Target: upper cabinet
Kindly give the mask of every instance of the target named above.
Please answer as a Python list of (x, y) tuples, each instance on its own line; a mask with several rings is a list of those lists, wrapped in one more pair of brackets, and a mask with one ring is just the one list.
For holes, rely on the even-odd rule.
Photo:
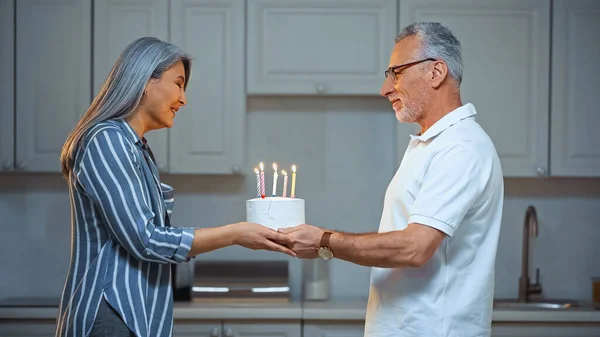
[(0, 99), (0, 171), (6, 170), (10, 170), (14, 168), (14, 118), (15, 114), (14, 107), (14, 27), (14, 4), (13, 0), (0, 0)]
[(66, 137), (89, 106), (91, 95), (91, 0), (20, 0), (16, 2), (16, 83), (15, 89), (16, 101), (16, 160), (15, 167), (20, 170), (42, 172), (60, 172), (59, 157)]
[(285, 94), (378, 95), (384, 78), (383, 73), (387, 68), (397, 29), (397, 0), (350, 0), (346, 1), (332, 0), (247, 0), (248, 16), (247, 45), (248, 51), (247, 90), (249, 94)]
[(600, 44), (597, 39), (600, 34), (600, 0), (555, 0), (553, 11), (553, 29), (551, 107), (552, 122), (551, 127), (551, 175), (556, 176), (573, 176), (600, 177), (600, 150), (597, 139), (597, 130), (600, 125), (600, 106), (597, 98), (600, 91), (600, 69), (597, 65), (600, 55)]
[(238, 174), (244, 161), (245, 122), (246, 102), (244, 88), (245, 63), (244, 40), (245, 18), (243, 1), (235, 0), (171, 0), (170, 22), (171, 42), (180, 47), (192, 56), (192, 74), (186, 92), (188, 102), (178, 113), (170, 133), (169, 150), (169, 173)]
[[(168, 40), (169, 26), (168, 22), (169, 16), (168, 1), (160, 0), (107, 0), (103, 1), (94, 1), (94, 31), (93, 86), (94, 96), (98, 93), (120, 54), (128, 44), (141, 37), (150, 36), (156, 37), (164, 41)], [(160, 172), (168, 172), (168, 129), (149, 131), (146, 137), (155, 157)]]
[[(461, 95), (463, 103), (472, 102), (477, 110), (476, 119), (491, 137), (500, 157), (505, 177), (523, 177), (544, 176), (548, 174), (549, 98), (550, 0), (401, 0), (399, 9), (400, 29), (416, 21), (437, 21), (449, 27), (461, 43), (463, 59), (463, 81), (461, 85)], [(399, 150), (403, 151), (408, 143), (407, 126), (399, 125)]]
[(224, 174), (238, 173), (243, 161), (245, 117), (244, 66), (244, 33), (245, 21), (243, 1), (191, 0), (111, 0), (107, 1), (95, 1), (94, 14), (94, 92), (98, 92), (118, 57), (125, 47), (136, 39), (145, 36), (153, 36), (176, 45), (192, 57), (192, 73), (186, 92), (188, 104), (179, 110), (172, 128), (150, 131), (147, 135), (148, 142), (155, 155), (159, 169), (163, 173)]

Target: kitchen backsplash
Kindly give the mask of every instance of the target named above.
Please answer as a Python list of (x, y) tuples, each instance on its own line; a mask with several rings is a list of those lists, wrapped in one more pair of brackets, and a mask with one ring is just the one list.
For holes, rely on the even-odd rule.
[[(385, 190), (395, 171), (396, 153), (404, 150), (395, 148), (396, 130), (394, 113), (383, 98), (332, 98), (252, 97), (248, 103), (246, 166), (242, 168), (246, 176), (164, 176), (163, 181), (175, 187), (176, 201), (173, 217), (174, 225), (209, 227), (245, 220), (245, 200), (254, 197), (256, 187), (252, 169), (262, 160), (269, 167), (273, 161), (283, 166), (298, 165), (296, 195), (306, 200), (306, 221), (319, 226), (353, 232), (377, 231)], [(536, 206), (539, 220), (539, 236), (531, 241), (530, 277), (535, 277), (535, 268), (540, 268), (540, 280), (544, 297), (589, 300), (591, 295), (590, 276), (600, 276), (600, 264), (594, 261), (600, 254), (600, 179), (505, 179), (506, 196), (496, 269), (496, 298), (516, 297), (521, 265), (521, 251), (524, 213), (528, 205)], [(69, 262), (70, 228), (69, 201), (66, 184), (58, 174), (22, 174), (18, 175), (0, 175), (0, 214), (3, 224), (0, 239), (0, 298), (19, 296), (34, 297), (58, 297), (61, 293)], [(335, 299), (367, 299), (370, 269), (338, 260), (330, 261), (331, 296)], [(301, 261), (281, 254), (262, 251), (249, 252), (239, 247), (232, 247), (201, 255), (200, 259), (284, 259), (290, 262), (292, 297), (298, 300), (301, 295)]]

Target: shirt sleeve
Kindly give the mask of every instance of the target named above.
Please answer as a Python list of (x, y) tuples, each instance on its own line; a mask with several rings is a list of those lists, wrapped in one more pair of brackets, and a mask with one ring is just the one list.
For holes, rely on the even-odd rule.
[(99, 132), (88, 143), (76, 172), (77, 179), (98, 209), (104, 223), (118, 243), (139, 260), (162, 263), (176, 263), (188, 261), (188, 256), (194, 237), (194, 232), (193, 228), (155, 226), (154, 222), (155, 214), (148, 203), (149, 196), (144, 194), (143, 181), (140, 165), (130, 144), (118, 130), (110, 128)]
[(451, 237), (467, 213), (480, 196), (484, 188), (481, 177), (482, 171), (481, 165), (477, 157), (470, 149), (463, 145), (458, 144), (443, 148), (434, 154), (426, 167), (421, 187), (411, 210), (408, 223), (418, 223), (438, 229)]

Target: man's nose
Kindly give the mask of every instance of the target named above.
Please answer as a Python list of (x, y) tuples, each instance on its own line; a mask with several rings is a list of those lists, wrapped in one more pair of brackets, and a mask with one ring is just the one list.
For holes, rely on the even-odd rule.
[(392, 82), (389, 78), (385, 78), (380, 91), (380, 95), (386, 97), (391, 94), (395, 90)]

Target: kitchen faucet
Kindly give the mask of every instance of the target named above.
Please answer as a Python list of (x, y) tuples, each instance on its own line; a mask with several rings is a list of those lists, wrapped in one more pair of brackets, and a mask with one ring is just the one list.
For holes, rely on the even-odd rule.
[(538, 233), (538, 222), (536, 210), (533, 206), (529, 206), (526, 211), (525, 215), (523, 236), (522, 259), (522, 266), (521, 275), (519, 281), (519, 285), (518, 302), (529, 302), (530, 300), (529, 296), (532, 294), (541, 294), (542, 290), (542, 286), (539, 282), (539, 268), (536, 269), (536, 284), (530, 284), (528, 275), (529, 257), (529, 237), (537, 237)]

